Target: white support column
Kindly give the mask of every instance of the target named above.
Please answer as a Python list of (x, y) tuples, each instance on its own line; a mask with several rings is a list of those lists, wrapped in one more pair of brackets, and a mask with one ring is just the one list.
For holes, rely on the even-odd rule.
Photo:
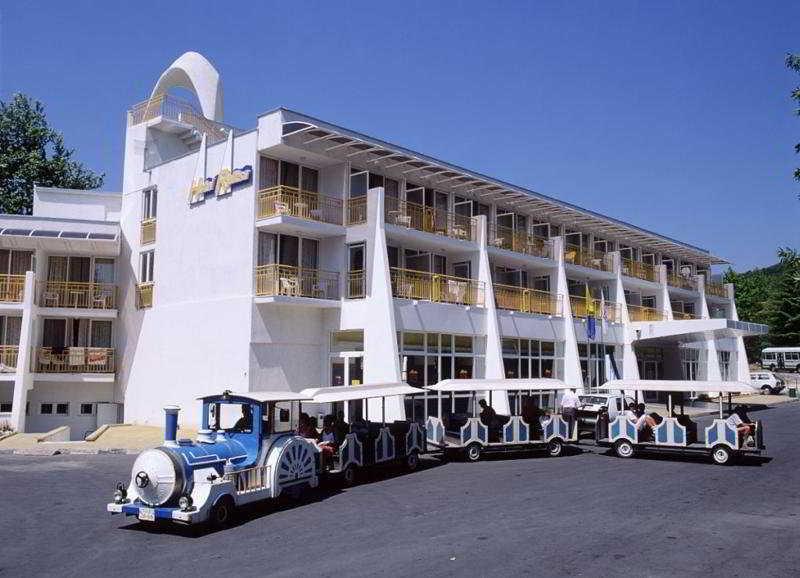
[(33, 386), (33, 379), (30, 367), (30, 355), (32, 347), (34, 309), (35, 275), (33, 271), (28, 271), (25, 276), (25, 281), (21, 327), (17, 364), (14, 382), (12, 405), (11, 426), (18, 432), (25, 432), (27, 393)]
[[(735, 338), (736, 340), (736, 369), (735, 374), (731, 375), (731, 380), (742, 381), (746, 383), (749, 382), (749, 363), (743, 337), (739, 336)], [(735, 290), (733, 284), (729, 283), (725, 285), (729, 302), (730, 320), (738, 321), (739, 317), (735, 301)]]
[[(488, 238), (487, 221), (485, 216), (481, 215), (477, 217), (477, 231), (479, 247), (478, 281), (482, 283), (485, 289), (484, 300), (486, 311), (486, 340), (485, 363), (485, 378), (490, 379), (505, 379), (505, 374), (502, 353), (502, 341), (491, 274), (491, 266), (487, 252)], [(510, 409), (507, 396), (495, 394), (492, 399), (492, 405), (496, 412), (502, 415), (509, 415)]]
[[(713, 381), (720, 381), (722, 378), (715, 338), (706, 340), (707, 366), (707, 372), (706, 379)], [(695, 279), (697, 283), (700, 298), (696, 306), (695, 312), (700, 319), (710, 319), (705, 292), (705, 277), (702, 275), (695, 275)]]
[(564, 332), (564, 381), (569, 385), (578, 389), (584, 388), (576, 335), (571, 308), (564, 259), (564, 236), (552, 238), (554, 256), (557, 262), (558, 271), (557, 275), (556, 294), (563, 304)]
[(671, 302), (668, 289), (667, 276), (667, 270), (665, 265), (659, 265), (657, 269), (660, 286), (659, 299), (658, 299), (662, 314), (664, 320), (672, 321), (674, 318), (671, 306)]
[(638, 361), (634, 349), (634, 343), (638, 338), (636, 331), (630, 324), (630, 318), (624, 293), (624, 286), (622, 278), (621, 256), (619, 252), (613, 252), (612, 257), (616, 273), (616, 302), (620, 308), (622, 321), (624, 325), (624, 335), (622, 363), (622, 379), (639, 379)]

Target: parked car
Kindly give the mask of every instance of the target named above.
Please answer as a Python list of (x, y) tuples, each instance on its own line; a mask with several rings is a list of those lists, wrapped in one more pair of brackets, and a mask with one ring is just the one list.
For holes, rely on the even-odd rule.
[(762, 393), (766, 395), (771, 394), (779, 394), (784, 389), (785, 385), (783, 380), (779, 378), (773, 373), (769, 371), (759, 371), (750, 374), (750, 380), (753, 387), (760, 389)]
[(616, 393), (597, 393), (595, 394), (582, 394), (578, 395), (580, 404), (577, 412), (579, 432), (589, 431), (594, 432), (599, 412), (603, 407), (607, 410), (610, 420), (614, 420), (619, 412), (623, 411), (629, 403), (634, 403), (634, 399), (630, 397), (625, 397)]

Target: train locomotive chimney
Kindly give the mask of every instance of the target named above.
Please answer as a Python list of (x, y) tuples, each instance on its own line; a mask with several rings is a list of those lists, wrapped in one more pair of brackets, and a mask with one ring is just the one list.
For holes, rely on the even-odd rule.
[(180, 410), (179, 406), (172, 405), (164, 407), (165, 417), (165, 445), (169, 446), (173, 446), (177, 445), (178, 415)]

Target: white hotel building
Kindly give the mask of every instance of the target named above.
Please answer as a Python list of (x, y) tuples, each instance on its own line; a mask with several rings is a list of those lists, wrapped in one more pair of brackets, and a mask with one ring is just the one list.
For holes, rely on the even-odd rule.
[[(741, 337), (765, 332), (766, 327), (738, 321), (732, 288), (711, 281), (711, 267), (725, 262), (705, 250), (282, 107), (260, 115), (250, 131), (223, 125), (222, 87), (217, 72), (200, 54), (186, 53), (163, 73), (149, 99), (128, 112), (122, 194), (36, 189), (33, 216), (0, 215), (0, 420), (21, 431), (45, 431), (68, 424), (74, 440), (101, 424), (118, 421), (161, 424), (164, 404), (181, 404), (187, 424), (197, 420), (196, 397), (225, 389), (245, 391), (404, 380), (419, 386), (452, 377), (554, 376), (590, 391), (603, 383), (610, 358), (621, 378), (747, 379), (748, 367)], [(389, 411), (397, 418), (414, 404), (420, 417), (426, 400), (397, 399)], [(169, 94), (176, 87), (191, 89), (198, 102), (186, 103)], [(597, 318), (594, 340), (587, 339), (587, 315)]]

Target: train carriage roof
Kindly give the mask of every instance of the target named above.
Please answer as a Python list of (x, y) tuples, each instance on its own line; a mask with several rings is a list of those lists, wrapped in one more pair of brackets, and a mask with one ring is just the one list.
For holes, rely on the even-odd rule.
[(680, 380), (647, 380), (624, 379), (620, 380), (612, 380), (605, 383), (601, 388), (607, 390), (627, 390), (669, 392), (693, 392), (716, 393), (758, 393), (760, 392), (747, 383), (732, 381), (702, 381)]
[(572, 387), (559, 379), (547, 378), (536, 378), (532, 379), (446, 379), (434, 385), (427, 386), (428, 390), (443, 392), (488, 391), (519, 391), (532, 390), (543, 391), (571, 389)]
[(301, 393), (307, 395), (309, 400), (318, 403), (327, 403), (384, 397), (400, 395), (410, 395), (423, 393), (425, 391), (402, 382), (371, 384), (318, 388), (305, 388)]
[(234, 400), (251, 401), (260, 403), (271, 402), (296, 401), (310, 401), (311, 398), (303, 392), (296, 392), (283, 390), (281, 391), (263, 391), (235, 392), (227, 391), (220, 394), (208, 395), (196, 399), (204, 401), (225, 400)]

